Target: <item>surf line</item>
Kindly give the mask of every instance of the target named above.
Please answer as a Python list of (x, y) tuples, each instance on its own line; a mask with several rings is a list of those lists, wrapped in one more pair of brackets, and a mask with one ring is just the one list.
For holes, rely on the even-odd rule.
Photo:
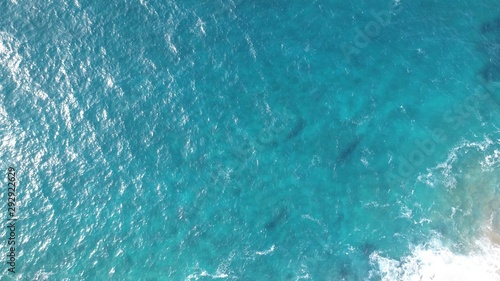
[[(431, 156), (436, 150), (436, 146), (443, 143), (447, 140), (447, 136), (445, 130), (441, 128), (435, 128), (429, 131), (430, 136), (422, 140), (415, 140), (416, 148), (408, 154), (408, 158), (399, 157), (399, 164), (396, 169), (388, 170), (385, 174), (386, 182), (390, 185), (399, 184), (415, 173), (417, 167), (423, 164), (426, 158)], [(499, 104), (494, 98), (494, 89), (478, 76), (480, 83), (475, 89), (474, 94), (466, 98), (464, 102), (452, 108), (445, 111), (442, 116), (442, 121), (447, 124), (451, 125), (451, 129), (456, 130), (465, 126), (465, 121), (471, 117), (474, 111), (478, 109), (481, 103), (487, 102)]]

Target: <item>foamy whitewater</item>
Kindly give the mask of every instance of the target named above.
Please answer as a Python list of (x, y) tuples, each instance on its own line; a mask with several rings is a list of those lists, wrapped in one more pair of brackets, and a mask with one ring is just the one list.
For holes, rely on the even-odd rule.
[[(0, 245), (2, 256), (0, 280), (473, 280), (500, 280), (500, 15), (498, 0), (464, 1), (273, 1), (75, 0), (37, 1), (0, 1), (0, 168), (4, 171), (2, 201), (11, 200), (7, 185), (15, 179), (7, 172), (16, 169), (16, 232), (4, 225)], [(6, 205), (0, 213), (0, 220), (5, 223), (10, 216)], [(15, 266), (9, 263), (9, 253), (15, 253)], [(9, 243), (15, 235), (15, 250)]]
[[(446, 161), (433, 168), (432, 172), (441, 173), (449, 180), (450, 196), (454, 197), (452, 201), (458, 204), (451, 208), (450, 220), (454, 220), (455, 224), (460, 224), (463, 218), (453, 218), (458, 212), (465, 212), (467, 217), (477, 212), (479, 216), (473, 216), (481, 222), (477, 224), (478, 229), (473, 237), (462, 237), (458, 240), (450, 241), (448, 237), (437, 234), (426, 243), (410, 246), (411, 254), (398, 259), (391, 259), (378, 252), (373, 252), (370, 256), (370, 260), (375, 267), (374, 274), (380, 273), (381, 280), (500, 280), (500, 201), (495, 190), (498, 186), (498, 173), (493, 169), (500, 159), (500, 149), (487, 149), (494, 143), (488, 139), (481, 143), (463, 143), (453, 149)], [(467, 153), (470, 149), (486, 152), (483, 160), (477, 161), (476, 170), (470, 171), (472, 175), (481, 176), (472, 180), (469, 176), (463, 186), (454, 179), (451, 172), (461, 152)], [(462, 187), (466, 189), (459, 193), (457, 189)], [(432, 178), (428, 175), (421, 178)], [(434, 185), (428, 181), (427, 184)]]

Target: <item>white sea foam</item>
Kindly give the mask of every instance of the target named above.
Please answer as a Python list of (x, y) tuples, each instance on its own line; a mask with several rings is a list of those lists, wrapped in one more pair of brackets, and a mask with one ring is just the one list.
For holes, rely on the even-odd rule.
[[(499, 213), (500, 201), (497, 194), (498, 181), (497, 172), (500, 152), (492, 146), (495, 142), (486, 137), (483, 141), (477, 142), (462, 141), (450, 151), (446, 160), (420, 176), (419, 180), (426, 183), (430, 186), (446, 186), (446, 190), (442, 194), (452, 207), (450, 212), (436, 209), (432, 221), (440, 221), (445, 213), (459, 232), (459, 245), (466, 245), (467, 249), (463, 250), (459, 253), (444, 243), (449, 238), (437, 236), (425, 244), (413, 246), (410, 254), (398, 260), (388, 257), (382, 252), (373, 252), (370, 257), (373, 268), (370, 275), (379, 276), (383, 280), (423, 280), (443, 281), (462, 280), (500, 280), (500, 225)], [(403, 207), (401, 214), (409, 214)], [(477, 227), (478, 232), (470, 230)], [(469, 235), (478, 235), (473, 238)]]
[(494, 150), (492, 154), (487, 155), (484, 157), (484, 161), (480, 161), (481, 166), (483, 170), (489, 170), (500, 162), (500, 150)]
[(201, 276), (202, 277), (210, 277), (214, 279), (224, 279), (230, 277), (226, 274), (211, 274), (206, 271), (203, 271), (199, 273), (194, 273), (189, 275), (186, 279), (187, 280), (199, 280)]
[(196, 265), (195, 272), (188, 275), (185, 280), (187, 281), (194, 280), (201, 280), (199, 279), (205, 280), (205, 278), (200, 278), (202, 277), (209, 277), (213, 279), (235, 279), (235, 276), (231, 276), (231, 275), (227, 273), (231, 273), (231, 268), (230, 270), (232, 260), (236, 254), (233, 251), (228, 257), (221, 262), (216, 270), (216, 272), (212, 274), (208, 272), (208, 271), (204, 269), (199, 267), (199, 264)]
[(270, 248), (270, 249), (263, 251), (257, 251), (256, 254), (259, 255), (266, 255), (274, 251), (275, 247), (275, 245), (272, 245)]
[[(485, 140), (481, 142), (473, 142), (463, 141), (451, 149), (446, 160), (427, 170), (427, 174), (423, 174), (419, 175), (419, 181), (423, 182), (431, 186), (438, 186), (444, 181), (445, 186), (448, 188), (454, 188), (457, 184), (457, 179), (453, 175), (452, 169), (454, 164), (459, 160), (461, 154), (467, 154), (470, 150), (475, 151), (486, 151), (494, 142), (486, 137)], [(485, 157), (485, 161), (480, 163), (484, 168), (492, 166), (498, 158), (493, 155), (489, 155)], [(444, 178), (436, 177), (435, 174), (440, 174), (444, 176)]]
[(465, 281), (476, 280), (489, 281), (500, 280), (500, 247), (492, 243), (487, 238), (483, 238), (476, 241), (476, 249), (472, 250), (466, 254), (461, 254), (455, 253), (445, 246), (437, 239), (432, 240), (429, 244), (414, 247), (411, 254), (399, 260), (389, 258), (378, 252), (374, 252), (370, 256), (371, 263), (374, 268), (370, 273), (371, 276), (380, 275), (381, 279), (385, 281), (390, 281), (394, 280), (401, 281), (426, 280), (441, 281)]

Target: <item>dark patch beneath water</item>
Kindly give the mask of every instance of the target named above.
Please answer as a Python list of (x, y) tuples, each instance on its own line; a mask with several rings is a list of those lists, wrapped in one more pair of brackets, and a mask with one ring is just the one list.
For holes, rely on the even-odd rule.
[(491, 21), (484, 23), (480, 28), (481, 33), (484, 35), (482, 42), (479, 43), (479, 51), (483, 53), (486, 57), (488, 61), (483, 68), (480, 73), (483, 79), (487, 82), (496, 82), (500, 81), (500, 17), (498, 17)]
[(340, 264), (338, 268), (338, 280), (358, 280), (358, 279), (355, 273), (355, 269), (353, 269), (352, 263), (353, 262), (348, 259), (343, 259), (343, 261), (340, 261)]
[(286, 207), (280, 207), (273, 212), (273, 216), (272, 217), (265, 225), (265, 229), (268, 230), (272, 230), (276, 228), (279, 225), (285, 222), (289, 219), (290, 214), (290, 210)]
[(500, 34), (500, 17), (497, 18), (484, 24), (483, 24), (480, 26), (480, 30), (482, 34), (492, 33), (496, 32)]
[(368, 256), (373, 253), (376, 249), (375, 245), (374, 245), (370, 243), (364, 243), (359, 246), (359, 250), (365, 255)]
[(495, 82), (500, 81), (500, 61), (488, 63), (483, 69), (481, 73), (481, 75), (484, 79), (485, 81), (490, 82)]
[(289, 133), (287, 134), (286, 139), (287, 140), (289, 140), (295, 137), (301, 133), (304, 128), (305, 128), (306, 124), (305, 120), (303, 118), (299, 118), (299, 119), (295, 125)]
[(338, 157), (338, 162), (345, 162), (345, 161), (350, 159), (351, 156), (358, 146), (361, 141), (361, 138), (359, 138), (354, 141), (353, 141), (342, 150)]

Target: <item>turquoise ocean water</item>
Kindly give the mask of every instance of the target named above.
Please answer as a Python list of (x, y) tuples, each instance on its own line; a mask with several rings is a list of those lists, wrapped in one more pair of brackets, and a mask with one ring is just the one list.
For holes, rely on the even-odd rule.
[[(2, 172), (12, 165), (18, 172), (18, 255), (15, 275), (3, 261), (1, 280), (500, 280), (500, 3), (496, 0), (338, 1), (334, 0), (292, 1), (95, 0), (53, 1), (4, 0), (0, 2), (0, 165)], [(5, 227), (0, 250), (8, 252)], [(7, 220), (7, 210), (2, 208), (0, 220)], [(7, 190), (2, 189), (2, 202), (7, 202)]]

